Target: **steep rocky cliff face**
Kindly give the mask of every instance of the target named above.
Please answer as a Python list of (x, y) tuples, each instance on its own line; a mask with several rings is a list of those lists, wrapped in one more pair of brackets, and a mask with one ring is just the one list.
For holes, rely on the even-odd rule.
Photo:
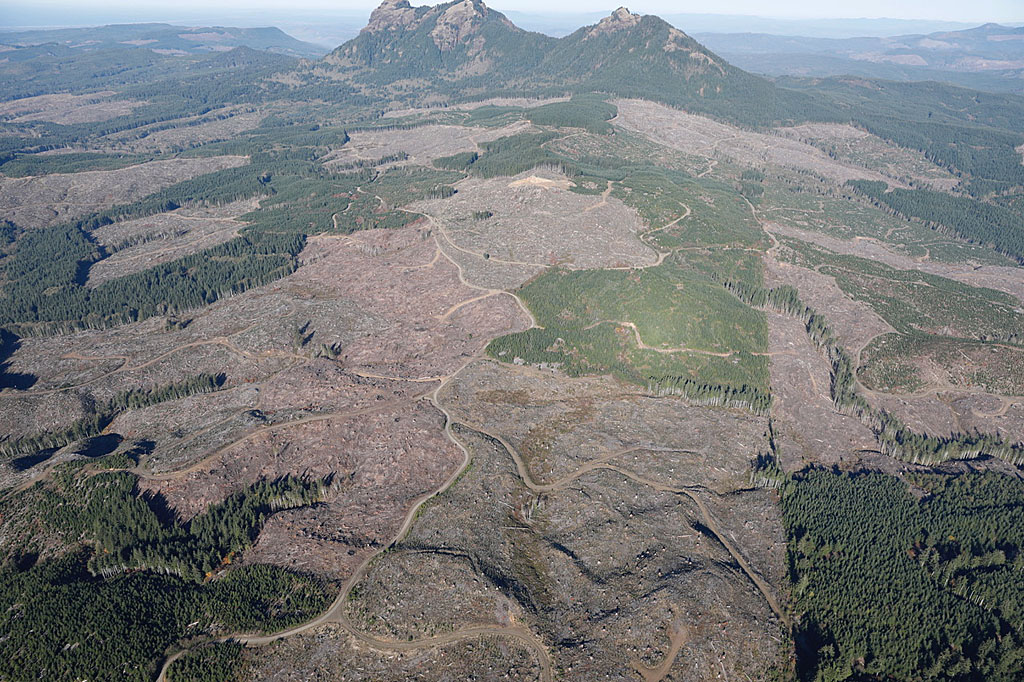
[[(369, 23), (356, 38), (341, 46), (325, 59), (328, 65), (357, 71), (364, 80), (379, 84), (416, 79), (433, 81), (458, 80), (477, 77), (497, 71), (504, 77), (535, 65), (553, 39), (519, 29), (502, 14), (491, 9), (478, 0), (461, 0), (431, 7), (412, 7), (407, 0), (386, 0), (372, 13)], [(362, 72), (367, 68), (375, 70), (372, 74)]]

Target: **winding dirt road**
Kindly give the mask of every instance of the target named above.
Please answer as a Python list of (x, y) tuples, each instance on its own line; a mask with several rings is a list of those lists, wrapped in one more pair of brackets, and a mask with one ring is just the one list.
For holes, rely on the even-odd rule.
[[(467, 366), (479, 358), (479, 353), (469, 359), (457, 370), (447, 377), (429, 394), (424, 395), (445, 418), (445, 435), (463, 452), (463, 461), (440, 487), (421, 496), (413, 502), (393, 539), (378, 551), (371, 554), (359, 565), (342, 587), (338, 595), (326, 611), (312, 620), (290, 629), (270, 634), (255, 634), (239, 633), (220, 638), (216, 641), (236, 641), (249, 646), (262, 646), (309, 631), (324, 624), (336, 623), (362, 644), (374, 650), (389, 652), (425, 649), (489, 635), (510, 637), (519, 641), (534, 651), (541, 669), (541, 681), (553, 682), (552, 661), (546, 647), (529, 629), (521, 625), (501, 626), (474, 626), (432, 637), (408, 641), (386, 640), (359, 630), (348, 617), (345, 607), (352, 590), (365, 576), (372, 562), (382, 553), (395, 546), (408, 534), (421, 506), (434, 497), (443, 493), (455, 483), (470, 463), (470, 451), (453, 435), (451, 415), (438, 401), (438, 394), (446, 384)], [(166, 682), (166, 673), (171, 664), (186, 652), (182, 650), (165, 659), (156, 682)]]

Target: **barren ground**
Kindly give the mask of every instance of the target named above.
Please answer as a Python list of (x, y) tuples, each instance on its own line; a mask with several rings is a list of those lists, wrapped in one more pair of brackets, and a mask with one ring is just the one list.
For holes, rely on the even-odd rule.
[(937, 262), (925, 259), (915, 259), (899, 253), (874, 239), (862, 238), (843, 240), (827, 235), (777, 223), (769, 223), (765, 227), (773, 232), (819, 245), (837, 253), (857, 256), (880, 262), (898, 269), (913, 269), (948, 278), (974, 286), (991, 288), (1011, 294), (1024, 302), (1024, 268), (989, 265), (955, 264)]
[(360, 161), (375, 161), (384, 157), (404, 153), (410, 156), (406, 162), (429, 166), (434, 159), (462, 152), (480, 151), (478, 144), (529, 130), (533, 127), (526, 121), (500, 128), (472, 128), (450, 125), (436, 125), (420, 126), (409, 129), (370, 131), (355, 131), (350, 134), (350, 141), (343, 147), (332, 152), (327, 163), (328, 167), (349, 164)]
[(915, 181), (935, 188), (949, 190), (961, 181), (946, 170), (926, 159), (922, 153), (911, 151), (850, 125), (821, 123), (812, 123), (795, 126), (775, 128), (777, 133), (787, 138), (802, 141), (823, 149), (831, 150), (838, 160), (875, 170), (891, 178), (897, 178), (904, 182)]
[(45, 227), (64, 220), (120, 204), (132, 202), (163, 188), (199, 175), (247, 164), (247, 158), (239, 156), (162, 160), (110, 171), (92, 171), (21, 178), (8, 178), (0, 176), (0, 210), (6, 218), (25, 228)]
[[(430, 216), (444, 238), (445, 251), (470, 267), (469, 280), (477, 285), (510, 288), (523, 282), (542, 268), (557, 264), (580, 268), (625, 267), (651, 265), (657, 261), (657, 254), (636, 236), (646, 228), (637, 213), (616, 198), (577, 194), (569, 190), (569, 180), (563, 175), (549, 171), (533, 171), (512, 178), (466, 179), (456, 185), (457, 193), (449, 199), (418, 202), (410, 208)], [(493, 275), (483, 280), (474, 277), (479, 270), (489, 271), (500, 267), (511, 273), (519, 272), (519, 280)], [(481, 213), (491, 213), (491, 217), (475, 217)]]
[(812, 145), (780, 136), (752, 132), (650, 102), (635, 100), (617, 100), (618, 116), (614, 122), (628, 129), (643, 133), (654, 141), (690, 154), (696, 153), (711, 159), (719, 155), (749, 166), (762, 167), (766, 164), (809, 171), (841, 184), (850, 179), (881, 180), (899, 184), (895, 179), (853, 164), (836, 161)]
[(233, 219), (258, 207), (258, 200), (247, 200), (216, 207), (181, 208), (175, 211), (111, 224), (93, 231), (92, 236), (114, 253), (90, 267), (87, 286), (97, 286), (102, 283), (201, 251), (231, 239), (244, 224)]
[(769, 312), (767, 316), (772, 354), (770, 363), (771, 385), (773, 396), (772, 414), (779, 437), (781, 462), (786, 471), (797, 471), (808, 464), (837, 465), (863, 450), (875, 450), (877, 445), (874, 435), (855, 418), (836, 413), (830, 395), (830, 370), (825, 360), (807, 337), (803, 323), (796, 319)]
[(13, 122), (44, 121), (66, 125), (104, 121), (128, 114), (147, 103), (136, 101), (110, 98), (116, 94), (113, 90), (83, 95), (57, 94), (44, 95), (0, 102), (0, 117), (12, 117)]
[[(265, 114), (260, 111), (228, 110), (218, 112), (223, 118), (198, 122), (190, 118), (178, 119), (176, 127), (149, 130), (144, 127), (107, 136), (101, 139), (105, 150), (126, 153), (140, 153), (183, 150), (207, 143), (231, 139), (243, 132), (257, 127)], [(207, 114), (204, 119), (213, 114)]]

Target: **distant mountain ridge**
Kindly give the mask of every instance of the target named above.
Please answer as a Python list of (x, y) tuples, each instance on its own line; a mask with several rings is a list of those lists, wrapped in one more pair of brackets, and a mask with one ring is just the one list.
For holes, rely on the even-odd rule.
[(245, 28), (214, 26), (189, 27), (160, 23), (116, 24), (97, 27), (5, 32), (0, 32), (0, 44), (21, 47), (51, 44), (77, 50), (99, 50), (145, 48), (164, 55), (184, 55), (226, 51), (239, 47), (243, 47), (296, 57), (315, 58), (323, 55), (324, 50), (318, 46), (298, 40), (275, 27)]
[(771, 75), (825, 76), (846, 74), (907, 80), (944, 80), (974, 87), (1024, 92), (1024, 27), (1010, 27), (990, 23), (969, 29), (878, 38), (865, 37), (842, 39), (811, 38), (765, 34), (700, 34), (699, 38), (743, 67)]

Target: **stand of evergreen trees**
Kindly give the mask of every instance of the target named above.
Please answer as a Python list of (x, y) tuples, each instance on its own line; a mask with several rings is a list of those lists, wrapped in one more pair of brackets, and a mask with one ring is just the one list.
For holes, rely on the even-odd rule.
[(685, 397), (691, 404), (706, 406), (718, 406), (745, 409), (758, 414), (767, 414), (771, 405), (771, 395), (755, 387), (744, 385), (737, 387), (696, 381), (687, 377), (673, 376), (648, 377), (647, 389), (651, 394), (659, 396), (674, 395)]
[(322, 501), (326, 488), (325, 481), (289, 476), (271, 480), (264, 479), (216, 504), (186, 523), (162, 520), (144, 499), (135, 492), (136, 477), (122, 471), (94, 475), (77, 493), (82, 502), (66, 502), (45, 515), (47, 525), (87, 537), (96, 550), (87, 567), (92, 574), (110, 577), (127, 571), (140, 570), (176, 575), (186, 580), (202, 582), (217, 570), (228, 566), (237, 555), (252, 545), (268, 516), (277, 511), (306, 506)]
[(903, 218), (920, 220), (933, 229), (949, 230), (965, 240), (987, 246), (1024, 264), (1024, 217), (1005, 207), (968, 197), (955, 196), (945, 192), (921, 189), (907, 190), (898, 188), (889, 190), (885, 181), (848, 181), (847, 184), (872, 200), (876, 206), (883, 206)]
[(277, 511), (320, 503), (330, 485), (329, 479), (288, 476), (258, 481), (186, 522), (170, 516), (160, 497), (139, 491), (137, 477), (127, 472), (97, 471), (79, 461), (58, 466), (51, 478), (0, 502), (0, 519), (31, 519), (19, 524), (7, 524), (0, 545), (0, 665), (0, 679), (77, 681), (84, 679), (151, 682), (170, 647), (188, 637), (194, 641), (223, 631), (268, 632), (292, 627), (321, 613), (332, 600), (332, 587), (319, 578), (268, 565), (235, 566), (241, 552), (252, 546), (267, 518)]
[[(169, 187), (135, 202), (116, 206), (64, 224), (20, 233), (11, 256), (2, 259), (5, 305), (0, 308), (0, 325), (21, 336), (49, 334), (135, 322), (156, 315), (172, 314), (206, 305), (227, 296), (273, 281), (294, 272), (307, 235), (328, 232), (349, 233), (361, 229), (399, 227), (417, 219), (414, 214), (392, 208), (381, 211), (375, 193), (399, 206), (419, 198), (444, 198), (455, 194), (449, 183), (464, 176), (456, 173), (425, 169), (395, 169), (383, 174), (369, 167), (343, 174), (332, 172), (318, 161), (324, 150), (303, 147), (267, 152), (244, 151), (252, 154), (250, 165), (210, 173)], [(90, 266), (110, 254), (90, 236), (94, 229), (117, 221), (143, 217), (185, 206), (217, 205), (255, 196), (263, 196), (260, 207), (242, 217), (250, 224), (235, 239), (194, 254), (88, 288), (86, 283)], [(372, 185), (373, 189), (358, 194), (355, 189)]]
[(1024, 537), (1020, 520), (1024, 507), (1024, 485), (1019, 478), (993, 472), (952, 475), (910, 475), (910, 479), (925, 494), (913, 496), (904, 480), (880, 473), (846, 474), (816, 469), (797, 474), (782, 486), (781, 499), (793, 600), (800, 615), (796, 630), (798, 679), (810, 682), (841, 680), (882, 680), (926, 682), (1011, 682), (1024, 678), (1024, 591), (1020, 577), (1024, 567)]
[(226, 642), (214, 643), (186, 651), (182, 656), (172, 663), (167, 672), (167, 682), (241, 682), (238, 668), (242, 654), (243, 647), (239, 642), (228, 641)]

